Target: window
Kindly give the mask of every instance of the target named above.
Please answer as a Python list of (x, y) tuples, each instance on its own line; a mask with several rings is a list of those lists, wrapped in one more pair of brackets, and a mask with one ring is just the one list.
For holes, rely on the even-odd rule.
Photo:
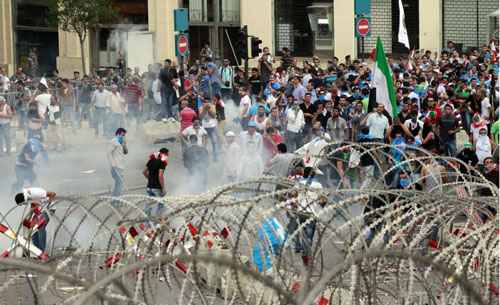
[(239, 23), (240, 19), (240, 1), (238, 0), (220, 0), (221, 2), (220, 7), (220, 11), (221, 21), (224, 22), (230, 22)]

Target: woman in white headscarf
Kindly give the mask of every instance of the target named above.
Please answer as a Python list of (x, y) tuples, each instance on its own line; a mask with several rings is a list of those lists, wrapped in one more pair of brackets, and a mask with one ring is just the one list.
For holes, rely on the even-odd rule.
[(263, 142), (262, 135), (256, 131), (257, 129), (255, 122), (251, 121), (248, 124), (248, 131), (243, 131), (240, 135), (241, 159), (239, 172), (238, 175), (239, 180), (246, 180), (257, 177), (262, 175), (264, 168), (264, 164), (262, 159), (263, 151)]
[(483, 165), (483, 162), (485, 158), (493, 156), (492, 155), (492, 147), (490, 138), (488, 137), (487, 130), (486, 128), (481, 128), (479, 132), (479, 135), (475, 143), (476, 156), (477, 156), (479, 165)]

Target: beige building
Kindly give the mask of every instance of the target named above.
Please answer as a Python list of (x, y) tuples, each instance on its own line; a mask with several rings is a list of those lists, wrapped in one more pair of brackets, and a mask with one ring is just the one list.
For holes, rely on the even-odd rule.
[[(128, 56), (131, 62), (130, 66), (146, 67), (148, 63), (159, 62), (166, 58), (175, 58), (173, 10), (182, 7), (189, 9), (190, 27), (189, 31), (192, 59), (196, 58), (204, 45), (208, 43), (217, 58), (234, 58), (233, 48), (237, 30), (243, 25), (247, 25), (249, 34), (258, 37), (263, 41), (262, 46), (268, 46), (277, 56), (283, 47), (289, 47), (297, 57), (311, 57), (314, 53), (326, 58), (336, 56), (342, 60), (347, 55), (357, 57), (361, 47), (354, 34), (355, 0), (136, 0), (116, 0), (117, 4), (125, 15), (129, 14), (127, 26), (104, 28), (90, 35), (85, 45), (86, 68), (102, 66), (114, 66), (118, 56)], [(28, 63), (34, 47), (43, 61), (39, 67), (47, 73), (56, 66), (62, 75), (70, 76), (73, 71), (81, 71), (81, 54), (76, 35), (36, 24), (28, 24), (33, 17), (22, 19), (22, 15), (37, 12), (34, 7), (43, 7), (43, 0), (22, 0), (33, 7), (20, 6), (18, 0), (1, 0), (0, 5), (0, 65), (6, 67), (11, 74), (15, 67)], [(458, 42), (465, 49), (484, 44), (498, 25), (491, 26), (488, 16), (498, 8), (498, 0), (482, 0), (479, 8), (464, 0), (403, 0), (411, 48), (439, 51), (449, 39)], [(396, 0), (371, 0), (372, 36), (365, 40), (364, 53), (369, 53), (374, 46), (376, 37), (381, 37), (387, 53), (407, 53), (397, 42), (397, 30), (399, 14)], [(29, 33), (43, 32), (42, 38)]]

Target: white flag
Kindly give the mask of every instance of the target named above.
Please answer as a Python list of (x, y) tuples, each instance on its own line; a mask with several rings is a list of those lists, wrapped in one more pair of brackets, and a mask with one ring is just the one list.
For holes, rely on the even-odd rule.
[(399, 0), (399, 25), (398, 38), (398, 42), (406, 46), (406, 48), (410, 49), (410, 47), (408, 35), (405, 23), (405, 15), (402, 0)]

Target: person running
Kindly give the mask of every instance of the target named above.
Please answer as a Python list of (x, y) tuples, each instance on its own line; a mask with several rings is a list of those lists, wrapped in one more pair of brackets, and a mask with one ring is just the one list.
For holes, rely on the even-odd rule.
[[(147, 180), (147, 192), (148, 196), (155, 197), (161, 197), (165, 196), (166, 192), (164, 177), (164, 172), (168, 164), (168, 160), (169, 150), (166, 148), (162, 148), (156, 153), (150, 155), (149, 159), (143, 171), (143, 175)], [(148, 217), (151, 217), (154, 204), (157, 203), (156, 201), (146, 203), (145, 212)], [(156, 212), (158, 216), (162, 214), (164, 207), (163, 203), (158, 202), (157, 210)]]
[(116, 198), (121, 196), (123, 192), (124, 184), (124, 177), (125, 157), (128, 153), (127, 141), (125, 137), (127, 132), (124, 128), (118, 128), (115, 133), (115, 137), (111, 141), (108, 150), (107, 154), (108, 160), (110, 164), (111, 170), (111, 174), (114, 181), (114, 187), (112, 193), (114, 199), (112, 203), (115, 207), (119, 204)]
[(49, 221), (49, 217), (47, 209), (45, 206), (52, 203), (56, 196), (55, 192), (46, 191), (45, 189), (36, 187), (31, 187), (23, 189), (23, 191), (15, 195), (15, 201), (17, 205), (30, 205), (31, 211), (29, 217), (23, 220), (23, 225), (29, 229), (34, 231), (31, 236), (32, 244), (43, 252), (46, 250), (47, 235), (46, 228)]
[(16, 181), (12, 187), (12, 193), (19, 192), (25, 185), (30, 186), (34, 185), (36, 181), (36, 175), (34, 170), (35, 160), (39, 153), (42, 153), (44, 158), (48, 159), (46, 152), (40, 140), (36, 138), (31, 138), (23, 147), (16, 159), (15, 168)]

